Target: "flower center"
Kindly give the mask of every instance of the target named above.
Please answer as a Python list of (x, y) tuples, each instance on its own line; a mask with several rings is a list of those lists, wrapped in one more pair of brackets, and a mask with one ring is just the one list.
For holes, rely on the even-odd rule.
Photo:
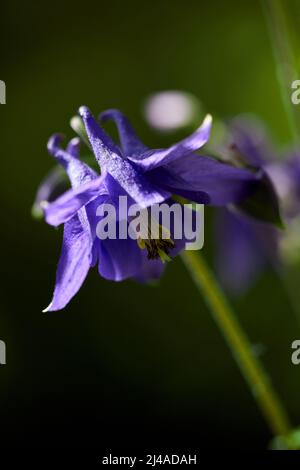
[(138, 239), (138, 243), (141, 249), (147, 249), (148, 254), (146, 255), (149, 260), (159, 259), (160, 258), (163, 263), (167, 261), (171, 261), (171, 259), (168, 255), (170, 250), (175, 246), (174, 242), (170, 239)]
[(171, 249), (173, 249), (175, 245), (174, 241), (171, 239), (169, 230), (168, 230), (153, 219), (149, 215), (147, 228), (144, 232), (148, 236), (143, 236), (138, 238), (138, 244), (141, 249), (147, 249), (147, 256), (149, 260), (161, 259), (162, 262), (171, 261), (171, 258), (168, 256)]

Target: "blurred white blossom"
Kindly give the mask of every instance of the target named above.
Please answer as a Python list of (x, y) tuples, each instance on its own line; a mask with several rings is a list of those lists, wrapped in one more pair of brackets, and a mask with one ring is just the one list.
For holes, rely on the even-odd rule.
[(169, 90), (153, 94), (146, 100), (144, 112), (146, 120), (152, 127), (161, 131), (172, 131), (192, 124), (198, 117), (201, 111), (201, 106), (199, 100), (191, 94), (186, 92)]

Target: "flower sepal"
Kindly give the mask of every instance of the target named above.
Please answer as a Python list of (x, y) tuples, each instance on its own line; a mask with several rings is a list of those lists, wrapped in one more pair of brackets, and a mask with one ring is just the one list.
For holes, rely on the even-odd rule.
[(238, 211), (250, 216), (255, 219), (275, 226), (280, 229), (284, 229), (284, 223), (281, 214), (280, 205), (278, 196), (270, 179), (264, 171), (261, 177), (257, 182), (257, 186), (251, 195), (243, 201), (235, 206)]

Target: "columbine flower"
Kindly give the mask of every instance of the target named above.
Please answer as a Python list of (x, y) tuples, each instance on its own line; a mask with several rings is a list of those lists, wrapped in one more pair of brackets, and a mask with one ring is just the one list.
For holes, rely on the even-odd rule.
[[(195, 202), (217, 206), (223, 206), (229, 203), (239, 202), (243, 200), (253, 192), (259, 183), (260, 177), (246, 170), (221, 163), (213, 158), (201, 156), (194, 153), (206, 144), (209, 138), (212, 120), (210, 114), (206, 117), (202, 125), (190, 136), (178, 143), (166, 149), (150, 150), (139, 140), (126, 117), (119, 110), (108, 110), (100, 115), (100, 119), (104, 121), (111, 119), (117, 124), (120, 138), (121, 149), (107, 145), (106, 150), (107, 154), (113, 155), (118, 151), (118, 158), (125, 160), (139, 177), (160, 190), (168, 193), (168, 197), (173, 194), (178, 195)], [(101, 146), (99, 142), (103, 138), (101, 130), (87, 108), (81, 108), (81, 112), (92, 147), (100, 165), (103, 160), (101, 156)], [(115, 172), (115, 179), (123, 179), (122, 172)]]
[[(65, 169), (69, 177), (72, 187), (72, 198), (70, 198), (70, 191), (68, 191), (53, 203), (48, 204), (44, 201), (43, 205), (46, 219), (52, 226), (64, 221), (64, 231), (62, 251), (57, 270), (55, 290), (52, 301), (45, 311), (49, 311), (62, 309), (79, 290), (90, 268), (98, 263), (100, 275), (107, 279), (118, 281), (131, 277), (135, 277), (143, 281), (158, 278), (162, 271), (163, 263), (159, 260), (148, 260), (145, 251), (140, 249), (136, 241), (130, 238), (123, 240), (117, 240), (111, 239), (101, 240), (96, 237), (96, 211), (100, 205), (109, 203), (114, 204), (118, 195), (111, 186), (109, 174), (100, 176), (86, 164), (79, 160), (79, 139), (74, 138), (64, 151), (60, 146), (61, 140), (61, 135), (55, 135), (49, 140), (48, 147), (49, 153), (54, 156)], [(82, 195), (88, 183), (90, 199), (88, 204), (82, 204)], [(46, 189), (51, 192), (49, 181)], [(76, 205), (75, 210), (70, 200)], [(78, 200), (81, 207), (78, 209)]]
[(83, 107), (80, 111), (90, 143), (101, 170), (100, 176), (78, 158), (78, 140), (72, 140), (65, 151), (60, 146), (60, 137), (56, 135), (49, 141), (48, 150), (65, 169), (70, 179), (72, 188), (56, 200), (44, 207), (45, 217), (48, 223), (55, 226), (64, 224), (64, 237), (61, 257), (58, 266), (55, 289), (53, 299), (46, 311), (62, 309), (80, 288), (90, 268), (98, 262), (99, 272), (103, 277), (113, 280), (121, 280), (132, 277), (143, 281), (159, 277), (163, 268), (163, 260), (169, 255), (174, 256), (184, 247), (184, 240), (174, 243), (172, 239), (172, 227), (170, 227), (170, 240), (153, 240), (149, 237), (137, 242), (131, 239), (114, 239), (99, 240), (96, 235), (96, 208), (108, 202), (115, 204), (119, 195), (126, 195), (130, 202), (139, 204), (142, 209), (146, 209), (157, 203), (168, 201), (173, 193), (197, 202), (223, 205), (233, 202), (239, 202), (256, 188), (259, 178), (251, 172), (221, 163), (211, 158), (201, 156), (191, 153), (204, 145), (208, 141), (212, 119), (208, 116), (201, 127), (193, 134), (181, 142), (167, 149), (149, 150), (140, 142), (127, 120), (119, 111), (111, 110), (102, 114), (101, 119), (114, 119), (118, 127), (122, 149), (117, 146), (98, 124), (87, 108)]
[[(254, 281), (266, 266), (270, 265), (280, 269), (281, 259), (281, 246), (289, 232), (289, 227), (283, 234), (272, 225), (256, 219), (234, 208), (227, 208), (217, 212), (215, 228), (216, 234), (216, 259), (217, 271), (222, 284), (233, 293), (243, 293)], [(272, 186), (280, 202), (281, 210), (285, 220), (289, 221), (300, 212), (300, 160), (296, 153), (290, 154), (281, 160), (268, 140), (265, 132), (260, 124), (251, 120), (243, 118), (237, 118), (230, 125), (230, 144), (229, 158), (246, 165), (257, 168), (264, 176)]]

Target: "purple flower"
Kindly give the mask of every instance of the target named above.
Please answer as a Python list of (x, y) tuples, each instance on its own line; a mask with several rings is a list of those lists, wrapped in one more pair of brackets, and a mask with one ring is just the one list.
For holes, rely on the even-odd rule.
[(300, 214), (300, 153), (296, 150), (289, 152), (279, 161), (268, 164), (267, 171), (277, 190), (282, 202), (282, 205), (285, 217), (289, 221)]
[[(49, 153), (54, 156), (65, 169), (69, 177), (73, 190), (65, 193), (54, 202), (44, 206), (46, 220), (50, 223), (55, 225), (64, 218), (64, 230), (62, 250), (57, 270), (55, 288), (52, 301), (44, 311), (50, 311), (62, 309), (78, 291), (85, 279), (90, 268), (98, 264), (99, 274), (107, 279), (118, 281), (131, 277), (135, 277), (143, 281), (158, 278), (162, 272), (163, 264), (160, 259), (148, 260), (146, 252), (140, 249), (136, 241), (130, 238), (123, 240), (117, 240), (111, 239), (101, 240), (96, 237), (96, 209), (102, 204), (110, 203), (114, 204), (114, 198), (116, 194), (111, 191), (111, 183), (109, 174), (100, 176), (87, 165), (78, 159), (79, 145), (79, 139), (73, 139), (64, 151), (60, 146), (61, 136), (55, 135), (49, 140), (48, 147)], [(90, 199), (88, 203), (82, 205), (82, 193), (88, 184)]]
[(176, 241), (175, 247), (172, 238), (173, 226), (168, 227), (170, 234), (170, 240), (142, 240), (148, 251), (141, 249), (136, 240), (130, 239), (110, 239), (100, 240), (96, 235), (96, 209), (104, 204), (109, 203), (116, 206), (119, 195), (125, 195), (131, 203), (136, 203), (144, 210), (157, 203), (168, 202), (173, 194), (187, 198), (196, 202), (223, 205), (240, 201), (254, 191), (260, 179), (255, 173), (216, 161), (217, 160), (192, 153), (200, 148), (208, 141), (212, 119), (208, 116), (201, 127), (189, 137), (167, 149), (149, 150), (140, 142), (126, 117), (118, 111), (110, 110), (101, 115), (101, 120), (112, 119), (116, 122), (119, 131), (121, 148), (106, 134), (86, 107), (81, 107), (80, 111), (92, 148), (101, 170), (101, 176), (79, 159), (79, 139), (73, 139), (64, 151), (60, 146), (60, 136), (56, 135), (51, 138), (48, 144), (48, 150), (64, 168), (68, 175), (72, 188), (44, 208), (46, 221), (50, 224), (56, 226), (64, 223), (64, 234), (62, 251), (57, 270), (55, 290), (52, 301), (45, 311), (62, 309), (79, 290), (90, 268), (98, 263), (99, 274), (107, 279), (119, 281), (129, 278), (145, 281), (159, 277), (163, 269), (162, 259), (169, 254), (174, 257), (184, 246), (185, 239)]
[(216, 256), (216, 268), (218, 276), (224, 288), (234, 294), (241, 294), (245, 292), (255, 280), (267, 265), (272, 265), (277, 266), (279, 262), (278, 244), (279, 240), (279, 234), (278, 230), (269, 224), (260, 221), (229, 209), (224, 208), (218, 210), (215, 220)]
[[(279, 245), (282, 233), (272, 225), (256, 219), (238, 210), (230, 208), (226, 208), (217, 212), (215, 224), (216, 240), (216, 265), (218, 274), (223, 286), (233, 293), (241, 294), (251, 285), (268, 264), (279, 268), (281, 261), (280, 256)], [(248, 119), (238, 118), (231, 123), (230, 130), (230, 146), (233, 159), (244, 162), (244, 164), (257, 168), (267, 180), (280, 202), (281, 211), (286, 219), (296, 212), (296, 207), (300, 208), (300, 198), (297, 202), (296, 194), (300, 195), (300, 178), (296, 176), (296, 167), (300, 168), (300, 164), (295, 157), (282, 160), (278, 159), (275, 151), (267, 138), (262, 126)]]
[[(260, 177), (246, 170), (221, 163), (213, 158), (198, 155), (194, 153), (206, 144), (209, 138), (212, 119), (208, 114), (202, 125), (190, 136), (178, 143), (166, 149), (150, 150), (139, 140), (126, 117), (119, 110), (108, 110), (100, 115), (100, 120), (105, 121), (111, 118), (116, 123), (119, 132), (121, 147), (119, 155), (141, 176), (149, 183), (170, 195), (175, 194), (195, 202), (217, 206), (223, 206), (227, 204), (241, 201), (253, 192), (259, 183)], [(80, 109), (95, 154), (101, 166), (101, 155), (97, 143), (100, 137), (99, 128), (87, 108)]]

